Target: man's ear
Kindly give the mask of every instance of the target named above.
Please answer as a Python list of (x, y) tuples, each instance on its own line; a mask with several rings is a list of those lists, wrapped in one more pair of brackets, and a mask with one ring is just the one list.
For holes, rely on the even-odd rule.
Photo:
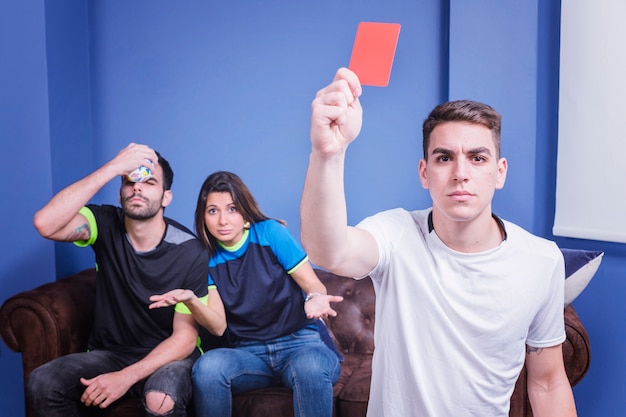
[(171, 202), (173, 198), (173, 195), (171, 190), (165, 190), (163, 196), (162, 203), (162, 207), (164, 208), (168, 206)]
[(425, 159), (421, 158), (419, 162), (418, 168), (418, 172), (421, 184), (424, 189), (429, 189), (428, 182), (427, 167), (427, 163)]
[(507, 158), (501, 158), (498, 162), (498, 173), (496, 185), (496, 189), (502, 189), (505, 183), (507, 171), (508, 169), (508, 163), (506, 159)]

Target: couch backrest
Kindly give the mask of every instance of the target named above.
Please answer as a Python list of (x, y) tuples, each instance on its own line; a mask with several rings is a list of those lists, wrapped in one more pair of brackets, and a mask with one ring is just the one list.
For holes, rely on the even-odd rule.
[(339, 276), (324, 270), (316, 269), (316, 273), (327, 289), (327, 294), (343, 296), (344, 301), (332, 304), (333, 309), (339, 314), (335, 317), (327, 317), (326, 323), (338, 349), (343, 353), (372, 354), (374, 350), (375, 298), (374, 288), (369, 277), (359, 280)]

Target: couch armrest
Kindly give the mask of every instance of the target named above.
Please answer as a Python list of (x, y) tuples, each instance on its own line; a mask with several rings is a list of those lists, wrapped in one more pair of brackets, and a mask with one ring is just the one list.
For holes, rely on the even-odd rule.
[(22, 353), (24, 380), (28, 378), (31, 371), (38, 366), (62, 355), (85, 350), (93, 319), (93, 308), (96, 278), (95, 269), (88, 269), (51, 283), (47, 283), (31, 290), (19, 293), (5, 301), (0, 309), (0, 335), (10, 349)]
[(580, 382), (589, 369), (591, 358), (590, 340), (587, 332), (575, 310), (571, 304), (564, 309), (564, 316), (566, 335), (566, 340), (562, 346), (565, 366), (570, 384), (573, 386)]

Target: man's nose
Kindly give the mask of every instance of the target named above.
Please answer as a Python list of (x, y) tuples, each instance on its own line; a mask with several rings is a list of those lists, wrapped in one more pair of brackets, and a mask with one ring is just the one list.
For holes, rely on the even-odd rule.
[(462, 159), (458, 159), (455, 161), (454, 170), (454, 180), (460, 182), (464, 182), (467, 178), (467, 163), (464, 159), (460, 158)]

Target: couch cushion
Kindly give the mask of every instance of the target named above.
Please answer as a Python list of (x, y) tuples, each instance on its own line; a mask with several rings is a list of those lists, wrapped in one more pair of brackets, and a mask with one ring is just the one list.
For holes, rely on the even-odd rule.
[(370, 390), (372, 362), (372, 356), (368, 354), (351, 354), (346, 356), (343, 364), (341, 377), (335, 385), (336, 404), (337, 414), (340, 416), (365, 416)]
[(564, 305), (566, 306), (572, 303), (586, 287), (597, 271), (603, 258), (603, 252), (599, 251), (582, 250), (574, 249), (561, 248), (565, 264), (565, 274), (566, 278), (565, 285), (565, 294)]
[(375, 299), (375, 294), (370, 277), (359, 280), (338, 276), (323, 270), (316, 270), (317, 275), (327, 288), (328, 294), (345, 297), (343, 301), (332, 305), (337, 313), (337, 317), (329, 317), (325, 319), (330, 334), (341, 353), (345, 356), (349, 354), (372, 354), (374, 349)]
[(292, 390), (285, 387), (274, 387), (255, 390), (233, 396), (233, 409), (232, 416), (237, 417), (280, 416), (294, 416), (293, 399)]

